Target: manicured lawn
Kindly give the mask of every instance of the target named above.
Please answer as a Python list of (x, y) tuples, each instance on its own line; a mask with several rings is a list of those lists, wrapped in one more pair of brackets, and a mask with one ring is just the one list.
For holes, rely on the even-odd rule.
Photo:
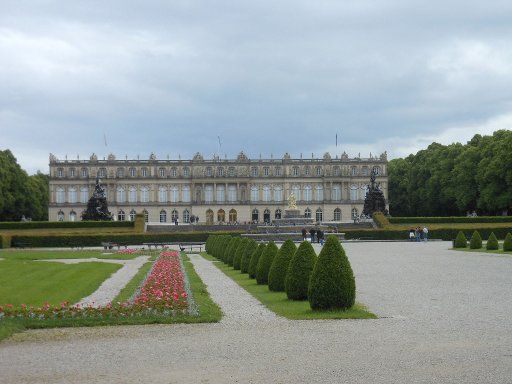
[(0, 305), (11, 304), (18, 306), (23, 304), (35, 306), (41, 306), (46, 302), (57, 305), (66, 300), (72, 304), (91, 294), (113, 273), (120, 269), (121, 265), (108, 263), (92, 262), (69, 265), (56, 262), (45, 262), (7, 259), (0, 261)]
[(358, 303), (350, 309), (345, 311), (336, 310), (336, 311), (312, 311), (308, 301), (295, 301), (287, 299), (286, 293), (269, 291), (268, 285), (258, 285), (255, 279), (250, 279), (248, 274), (243, 274), (229, 266), (215, 259), (211, 255), (201, 254), (206, 258), (213, 261), (216, 266), (223, 272), (246, 290), (268, 308), (279, 315), (290, 319), (301, 320), (324, 319), (374, 319), (378, 317), (370, 312), (362, 305)]
[(487, 250), (484, 244), (484, 247), (480, 249), (470, 249), (469, 247), (467, 248), (452, 248), (453, 250), (467, 252), (473, 252), (488, 253), (492, 254), (511, 255), (512, 257), (512, 251), (504, 252), (503, 249), (495, 250)]
[(60, 251), (50, 250), (4, 250), (0, 252), (0, 258), (20, 260), (32, 260), (55, 259), (77, 259), (88, 258), (111, 259), (122, 259), (120, 260), (132, 259), (141, 255), (147, 255), (151, 254), (148, 252), (140, 254), (117, 254), (115, 250), (106, 251), (94, 250), (72, 250)]

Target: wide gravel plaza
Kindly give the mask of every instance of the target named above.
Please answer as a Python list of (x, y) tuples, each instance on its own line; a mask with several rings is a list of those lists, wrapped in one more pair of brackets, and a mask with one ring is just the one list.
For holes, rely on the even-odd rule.
[(379, 316), (378, 320), (289, 321), (269, 315), (264, 308), (255, 310), (256, 303), (208, 262), (198, 256), (192, 257), (199, 273), (211, 289), (212, 298), (222, 306), (226, 316), (220, 324), (130, 326), (28, 331), (0, 344), (0, 383), (95, 383), (100, 382), (133, 383), (455, 383), (512, 383), (512, 256), (451, 251), (449, 242), (409, 243), (344, 243), (356, 276), (358, 300)]

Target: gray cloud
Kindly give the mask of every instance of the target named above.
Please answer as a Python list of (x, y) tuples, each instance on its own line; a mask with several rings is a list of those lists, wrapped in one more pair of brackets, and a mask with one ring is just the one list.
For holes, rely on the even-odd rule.
[[(506, 125), (511, 100), (512, 64), (511, 31), (512, 4), (508, 2), (376, 1), (345, 2), (335, 1), (229, 2), (181, 1), (37, 2), (3, 1), (0, 17), (0, 148), (11, 148), (22, 164), (30, 170), (46, 169), (47, 153), (87, 157), (91, 152), (148, 157), (152, 150), (160, 156), (189, 157), (198, 150), (209, 157), (218, 149), (217, 136), (222, 136), (223, 151), (232, 157), (242, 148), (252, 156), (290, 153), (320, 154), (325, 151), (380, 152), (387, 149), (391, 156), (402, 156), (426, 138), (455, 139), (449, 132), (486, 132), (496, 122)], [(342, 145), (333, 147), (336, 132)], [(108, 148), (103, 145), (103, 134), (107, 134)]]

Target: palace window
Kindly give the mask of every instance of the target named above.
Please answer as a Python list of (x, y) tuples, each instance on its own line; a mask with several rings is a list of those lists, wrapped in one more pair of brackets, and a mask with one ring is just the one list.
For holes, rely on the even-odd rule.
[(277, 209), (275, 212), (275, 219), (281, 219), (282, 215), (282, 213), (281, 209)]
[(333, 185), (332, 189), (332, 193), (331, 200), (336, 201), (340, 201), (341, 199), (341, 189), (340, 185)]
[(85, 204), (86, 203), (88, 202), (89, 196), (89, 192), (88, 187), (81, 187), (80, 190), (80, 202)]
[(254, 202), (258, 202), (259, 200), (259, 188), (256, 186), (252, 186), (251, 189), (251, 201)]
[(222, 185), (217, 185), (216, 192), (216, 202), (221, 203), (223, 203), (225, 200), (225, 187)]
[(211, 204), (213, 201), (213, 187), (210, 185), (209, 185), (205, 187), (205, 202), (209, 204)]
[(310, 174), (310, 170), (309, 166), (306, 166), (304, 169), (304, 174), (307, 176), (311, 175)]
[(146, 223), (149, 222), (149, 215), (148, 211), (144, 209), (143, 211), (144, 219)]
[(118, 213), (118, 218), (117, 216), (118, 221), (125, 221), (125, 212), (123, 210), (119, 210)]
[(212, 171), (211, 167), (207, 167), (206, 170), (206, 175), (207, 177), (211, 177), (212, 175)]
[(124, 168), (118, 168), (116, 173), (118, 178), (123, 178), (124, 176)]
[(130, 203), (136, 203), (137, 201), (137, 191), (135, 187), (130, 187), (129, 190), (129, 194), (128, 198)]
[(77, 189), (74, 187), (70, 187), (68, 190), (68, 202), (72, 204), (73, 204), (77, 202)]
[(312, 200), (312, 187), (310, 185), (306, 185), (305, 187), (304, 185), (304, 195), (303, 197), (304, 201), (308, 202)]
[(265, 167), (263, 168), (264, 174), (264, 176), (269, 176), (269, 167)]
[(228, 200), (231, 204), (232, 203), (237, 201), (237, 188), (235, 185), (232, 185), (228, 186)]
[(237, 211), (235, 209), (231, 209), (229, 212), (229, 222), (231, 223), (235, 223), (237, 220)]
[(130, 177), (136, 177), (136, 169), (132, 167), (129, 170)]
[(206, 224), (208, 225), (212, 225), (214, 222), (214, 214), (212, 210), (210, 209), (209, 208), (206, 212)]
[(317, 222), (322, 222), (323, 220), (323, 212), (321, 208), (318, 208), (316, 211), (316, 216), (315, 218)]
[(118, 203), (124, 203), (126, 200), (126, 195), (125, 188), (123, 187), (118, 187), (116, 193), (116, 199)]
[(166, 176), (166, 172), (165, 168), (159, 168), (159, 178), (160, 176), (162, 178)]
[(171, 219), (174, 224), (177, 220), (178, 221), (179, 218), (178, 211), (175, 209), (174, 208), (171, 214)]
[(259, 219), (259, 211), (257, 209), (253, 209), (252, 212), (252, 213), (251, 217), (252, 221), (257, 222)]
[(82, 168), (81, 171), (81, 175), (84, 179), (85, 178), (88, 176), (88, 172), (87, 168)]
[(163, 223), (167, 222), (167, 215), (165, 210), (161, 210), (159, 216), (159, 220), (162, 224)]
[(234, 177), (235, 175), (235, 168), (233, 167), (229, 167), (228, 172), (229, 177)]
[(283, 200), (283, 190), (281, 186), (278, 186), (274, 187), (274, 201), (278, 202), (282, 202)]
[(177, 170), (174, 166), (172, 169), (171, 167), (171, 173), (170, 171), (171, 177), (176, 177), (177, 175)]
[(351, 215), (352, 219), (357, 219), (358, 217), (358, 210), (357, 208), (353, 208), (351, 211)]
[(72, 211), (71, 211), (69, 215), (69, 221), (74, 222), (76, 221), (77, 217), (77, 216), (76, 212)]
[(99, 168), (98, 173), (98, 177), (101, 178), (106, 178), (107, 174), (107, 172), (105, 168)]
[(141, 169), (141, 176), (143, 177), (147, 177), (148, 175), (148, 169), (144, 167), (144, 168)]
[(64, 188), (60, 187), (56, 189), (56, 203), (57, 203), (61, 204), (65, 202), (65, 193)]
[(219, 209), (221, 210), (218, 210), (217, 215), (217, 221), (220, 222), (225, 222), (225, 211), (223, 209)]
[(141, 201), (142, 203), (146, 203), (149, 202), (149, 188), (147, 187), (142, 187), (141, 190)]
[(336, 208), (334, 211), (334, 221), (341, 221), (341, 210), (340, 208)]
[(351, 176), (356, 176), (358, 173), (357, 167), (353, 166), (352, 168), (351, 166)]
[(224, 169), (221, 167), (220, 166), (217, 170), (217, 174), (219, 177), (223, 177), (224, 175)]
[(177, 203), (179, 200), (179, 190), (177, 186), (172, 186), (170, 189), (171, 199), (171, 203)]
[[(71, 177), (75, 177), (75, 168), (70, 168), (69, 171), (69, 176)], [(75, 214), (76, 216), (76, 213)]]
[(187, 203), (191, 201), (190, 187), (186, 185), (182, 187), (182, 201)]
[(340, 168), (337, 166), (335, 166), (333, 170), (334, 177), (335, 176), (340, 176)]
[(319, 202), (323, 201), (324, 197), (323, 191), (323, 187), (322, 185), (318, 185), (315, 187), (316, 191), (316, 201)]
[(305, 209), (304, 217), (307, 218), (311, 218), (311, 210), (308, 208)]
[(130, 215), (130, 221), (135, 221), (136, 217), (136, 211), (132, 209), (130, 212), (129, 217)]
[(282, 175), (282, 171), (281, 167), (276, 167), (275, 170), (275, 174), (276, 176), (280, 176)]
[(381, 170), (380, 167), (376, 166), (374, 166), (373, 169), (373, 173), (378, 176), (379, 175), (381, 174)]
[(187, 167), (183, 168), (183, 176), (185, 177), (189, 177), (190, 174), (189, 169), (190, 168)]
[(292, 191), (296, 199), (296, 201), (300, 201), (301, 199), (300, 187), (299, 185), (295, 185), (293, 186), (292, 187)]
[(316, 176), (321, 176), (322, 174), (322, 169), (321, 167), (317, 167), (316, 170)]
[(258, 168), (256, 167), (252, 167), (251, 170), (251, 176), (253, 177), (257, 177), (258, 175)]
[(264, 185), (266, 186), (263, 186), (263, 201), (266, 202), (270, 202), (271, 200), (271, 191), (269, 186), (268, 185)]
[(161, 203), (167, 203), (167, 188), (163, 186), (160, 186), (158, 195), (159, 197), (158, 201)]
[(292, 169), (292, 175), (295, 176), (299, 176), (299, 167), (295, 166)]
[(57, 171), (57, 177), (62, 178), (64, 174), (63, 168), (58, 168)]
[(363, 176), (367, 176), (368, 174), (368, 167), (364, 166), (363, 165), (361, 173)]
[(183, 222), (185, 223), (189, 223), (190, 221), (190, 212), (188, 210), (184, 210), (183, 213)]
[(355, 201), (358, 200), (358, 187), (355, 185), (351, 185), (350, 188), (350, 199), (351, 201)]

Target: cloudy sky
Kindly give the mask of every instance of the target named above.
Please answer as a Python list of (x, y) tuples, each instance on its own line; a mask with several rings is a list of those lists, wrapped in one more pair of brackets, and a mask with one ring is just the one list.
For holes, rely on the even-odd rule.
[(112, 151), (115, 155), (147, 158), (153, 150), (159, 158), (191, 157), (197, 150), (208, 158), (219, 151), (218, 135), (221, 139), (221, 154), (233, 157), (242, 149), (252, 157), (282, 156), (285, 151), (297, 156), (321, 155), (326, 151), (365, 156), (387, 150), (390, 157), (401, 157), (424, 147), (433, 141), (445, 143), (468, 140), (475, 133), (488, 133), (512, 126), (512, 1), (387, 0), (383, 1), (194, 1), (47, 1), (0, 0), (0, 149), (10, 148), (27, 171), (47, 170), (48, 152), (63, 158), (87, 158), (93, 151), (101, 157)]

